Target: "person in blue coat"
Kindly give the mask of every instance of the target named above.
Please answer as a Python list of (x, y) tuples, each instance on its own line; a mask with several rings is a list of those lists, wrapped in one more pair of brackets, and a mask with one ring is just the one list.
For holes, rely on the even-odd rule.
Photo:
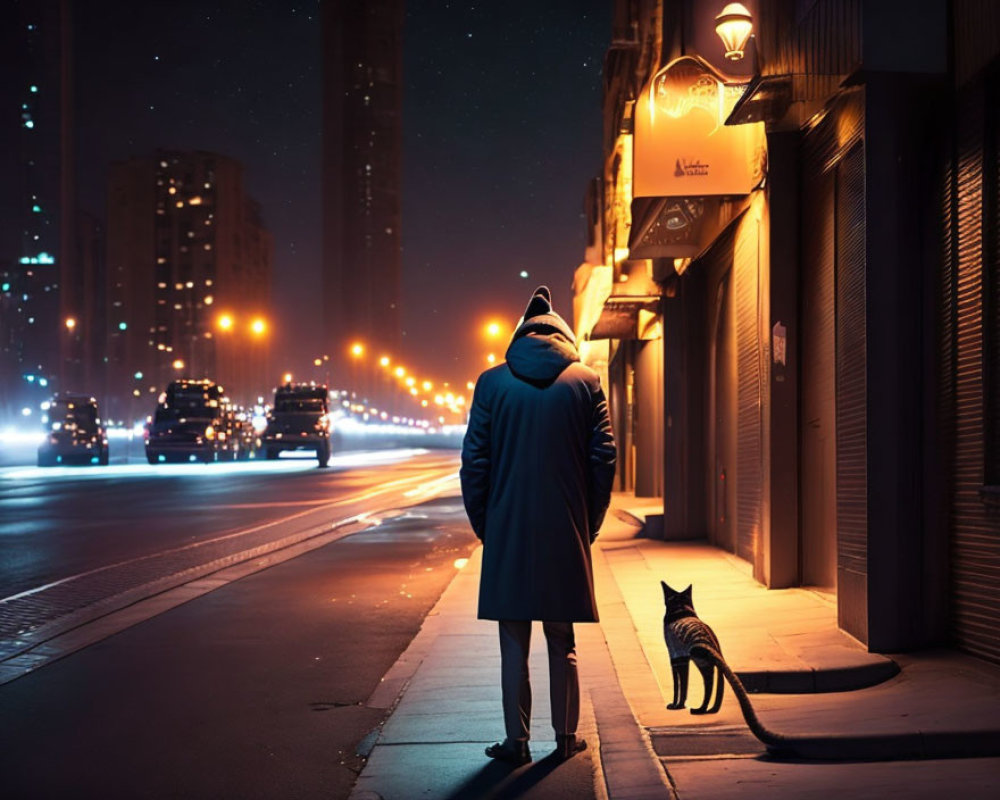
[(579, 716), (579, 691), (573, 622), (598, 622), (590, 549), (608, 509), (616, 461), (616, 449), (605, 398), (598, 374), (580, 362), (573, 331), (552, 308), (550, 290), (543, 286), (536, 289), (506, 351), (505, 361), (483, 373), (477, 381), (463, 445), (460, 478), (465, 507), (472, 527), (483, 546), (478, 617), (499, 622), (505, 740), (486, 749), (487, 756), (517, 764), (529, 763), (531, 700), (528, 659), (532, 620), (542, 621), (548, 647), (552, 717), (559, 758), (568, 758), (587, 747), (576, 735)]

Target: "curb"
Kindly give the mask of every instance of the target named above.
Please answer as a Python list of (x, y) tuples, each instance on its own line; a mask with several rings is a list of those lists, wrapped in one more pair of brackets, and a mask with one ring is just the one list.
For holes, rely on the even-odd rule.
[(900, 666), (890, 658), (883, 661), (869, 664), (824, 669), (796, 670), (735, 671), (748, 693), (793, 694), (828, 693), (850, 691), (871, 687), (891, 679), (900, 673)]
[(823, 735), (812, 735), (786, 738), (795, 739), (787, 744), (767, 745), (770, 759), (777, 761), (889, 761), (995, 757), (1000, 756), (1000, 730), (975, 731), (947, 731), (925, 732), (917, 731), (893, 734), (863, 736)]
[[(636, 722), (621, 687), (602, 628), (596, 625), (581, 625), (577, 635), (578, 646), (588, 653), (587, 664), (581, 666), (581, 689), (589, 700), (583, 703), (580, 728), (590, 743), (594, 770), (594, 791), (599, 800), (671, 800), (675, 797), (653, 751), (648, 735)], [(412, 679), (444, 630), (443, 607), (453, 601), (454, 581), (466, 570), (478, 568), (478, 552), (474, 552), (466, 565), (461, 568), (427, 616), (423, 625), (409, 645), (386, 673), (365, 704), (370, 707), (387, 710), (386, 719), (375, 730), (370, 744), (376, 749), (381, 743), (381, 729), (402, 701)], [(356, 783), (349, 800), (375, 800), (381, 796), (370, 786)], [(365, 777), (363, 769), (359, 781)]]

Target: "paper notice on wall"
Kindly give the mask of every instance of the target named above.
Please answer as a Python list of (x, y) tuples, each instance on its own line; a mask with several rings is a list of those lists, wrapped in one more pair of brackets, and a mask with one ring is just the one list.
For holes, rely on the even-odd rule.
[(787, 328), (779, 321), (773, 326), (772, 333), (772, 349), (773, 363), (777, 366), (786, 366)]

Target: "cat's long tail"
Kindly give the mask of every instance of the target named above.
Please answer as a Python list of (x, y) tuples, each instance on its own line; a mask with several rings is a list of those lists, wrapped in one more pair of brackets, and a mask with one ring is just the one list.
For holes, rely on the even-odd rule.
[(719, 652), (707, 644), (693, 644), (691, 648), (691, 656), (700, 656), (712, 662), (720, 668), (731, 686), (738, 701), (745, 720), (752, 733), (773, 752), (773, 748), (779, 748), (785, 745), (788, 738), (769, 729), (761, 722), (753, 707), (748, 693), (737, 675), (733, 672)]
[(791, 736), (772, 731), (761, 722), (753, 707), (745, 687), (717, 650), (705, 644), (691, 645), (691, 654), (700, 656), (716, 664), (722, 671), (734, 691), (745, 719), (752, 733), (766, 746), (769, 753), (782, 756), (818, 760), (858, 760), (885, 761), (889, 760), (1000, 756), (1000, 730), (912, 732), (863, 735), (822, 734)]

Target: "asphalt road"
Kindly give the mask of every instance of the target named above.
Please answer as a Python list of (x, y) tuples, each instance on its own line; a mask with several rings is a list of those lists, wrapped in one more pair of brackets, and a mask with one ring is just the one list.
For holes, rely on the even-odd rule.
[[(361, 765), (356, 747), (380, 723), (380, 712), (363, 704), (414, 634), (454, 573), (456, 559), (466, 557), (476, 545), (453, 490), (450, 498), (425, 500), (457, 466), (454, 453), (415, 456), (379, 466), (337, 466), (327, 471), (281, 463), (277, 472), (203, 476), (203, 467), (190, 465), (197, 474), (50, 478), (0, 476), (3, 526), (12, 508), (28, 509), (29, 519), (10, 540), (25, 549), (30, 536), (40, 537), (35, 553), (21, 556), (18, 580), (22, 586), (60, 574), (44, 572), (44, 553), (62, 561), (64, 571), (181, 546), (193, 537), (213, 538), (225, 530), (302, 513), (345, 514), (365, 505), (378, 524), (216, 590), (0, 686), (0, 766), (4, 797), (346, 797)], [(83, 504), (103, 522), (66, 532), (59, 525), (72, 524), (74, 504)]]
[(192, 570), (208, 571), (261, 553), (311, 529), (414, 502), (449, 480), (457, 471), (457, 455), (451, 451), (387, 450), (336, 454), (327, 469), (319, 469), (312, 459), (289, 459), (230, 464), (185, 464), (152, 466), (134, 463), (106, 467), (0, 468), (0, 658), (12, 648), (4, 645), (57, 619), (113, 596), (133, 602), (144, 585), (160, 592), (174, 575), (177, 583), (190, 580)]

